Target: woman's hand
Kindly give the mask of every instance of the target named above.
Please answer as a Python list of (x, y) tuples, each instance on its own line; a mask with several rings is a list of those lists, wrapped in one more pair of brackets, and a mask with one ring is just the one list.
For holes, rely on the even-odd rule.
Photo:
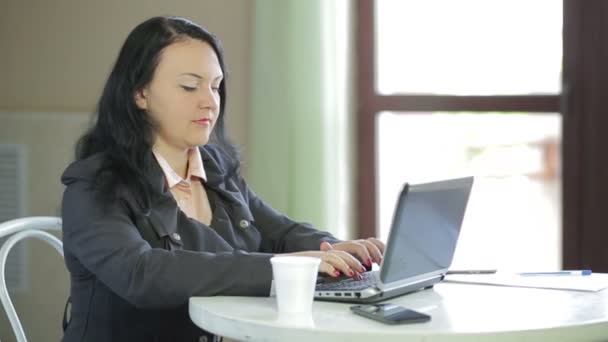
[(347, 252), (336, 249), (329, 249), (322, 251), (308, 251), (283, 254), (281, 255), (298, 256), (303, 256), (316, 257), (321, 259), (321, 262), (319, 266), (319, 272), (327, 274), (333, 277), (337, 277), (343, 274), (358, 280), (362, 279), (361, 273), (367, 271), (360, 261)]
[(327, 274), (333, 277), (337, 277), (341, 274), (360, 280), (362, 278), (361, 274), (367, 270), (360, 260), (371, 268), (372, 262), (381, 263), (385, 247), (383, 242), (375, 238), (362, 239), (347, 241), (334, 244), (333, 245), (327, 242), (320, 243), (320, 251), (310, 251), (291, 253), (285, 255), (319, 257), (321, 261), (318, 272)]
[(385, 244), (381, 241), (375, 238), (370, 238), (366, 239), (353, 240), (332, 244), (325, 242), (321, 243), (320, 248), (323, 251), (343, 251), (355, 256), (362, 260), (367, 266), (371, 267), (373, 262), (381, 264), (382, 259), (385, 247)]

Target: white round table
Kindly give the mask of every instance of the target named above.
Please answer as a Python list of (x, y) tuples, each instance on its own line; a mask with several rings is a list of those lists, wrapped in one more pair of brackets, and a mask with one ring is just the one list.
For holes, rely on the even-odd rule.
[(277, 317), (275, 298), (259, 297), (194, 297), (190, 299), (189, 311), (192, 321), (200, 327), (213, 333), (241, 341), (312, 341), (316, 342), (329, 341), (426, 341), (608, 341), (608, 289), (600, 292), (585, 292), (449, 283), (439, 283), (434, 289), (426, 290), (391, 299), (386, 301), (429, 314), (432, 318), (431, 322), (400, 325), (387, 325), (355, 315), (349, 309), (352, 304), (314, 301), (312, 316), (284, 318)]

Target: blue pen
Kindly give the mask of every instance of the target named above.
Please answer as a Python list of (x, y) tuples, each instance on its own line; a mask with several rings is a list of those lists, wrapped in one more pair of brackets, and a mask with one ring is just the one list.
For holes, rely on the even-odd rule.
[(592, 274), (592, 270), (564, 270), (564, 271), (542, 272), (529, 272), (519, 273), (519, 275), (524, 276), (587, 276)]

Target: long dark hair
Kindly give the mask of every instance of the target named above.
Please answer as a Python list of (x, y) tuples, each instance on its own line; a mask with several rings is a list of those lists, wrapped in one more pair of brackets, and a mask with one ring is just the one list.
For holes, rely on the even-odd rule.
[[(153, 17), (135, 27), (124, 43), (105, 85), (97, 105), (96, 116), (92, 127), (81, 137), (76, 146), (76, 159), (80, 160), (99, 153), (103, 154), (103, 163), (95, 179), (94, 186), (100, 188), (103, 196), (114, 197), (117, 184), (125, 186), (141, 203), (145, 208), (149, 208), (150, 200), (154, 188), (146, 176), (153, 158), (152, 151), (156, 127), (147, 113), (136, 105), (134, 95), (149, 84), (152, 80), (163, 49), (175, 42), (186, 39), (195, 39), (208, 43), (216, 53), (222, 72), (226, 74), (221, 43), (215, 36), (200, 26), (187, 19), (178, 17)], [(221, 108), (213, 131), (210, 138), (211, 142), (216, 144), (230, 156), (234, 165), (231, 171), (238, 172), (239, 158), (237, 149), (229, 141), (226, 135), (224, 115), (226, 106), (226, 76), (219, 86)]]

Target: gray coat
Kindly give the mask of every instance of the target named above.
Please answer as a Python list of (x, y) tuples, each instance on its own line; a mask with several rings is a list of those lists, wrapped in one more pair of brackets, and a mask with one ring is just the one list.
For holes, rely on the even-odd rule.
[(91, 185), (95, 175), (102, 162), (102, 155), (95, 155), (69, 165), (62, 177), (62, 183), (66, 185), (62, 206), (64, 252), (66, 265), (71, 275), (71, 319), (65, 331), (63, 341), (198, 341), (201, 336), (214, 337), (194, 325), (188, 317), (188, 297), (222, 295), (265, 296), (269, 294), (272, 277), (270, 259), (273, 254), (306, 250), (318, 250), (322, 241), (337, 242), (330, 234), (315, 229), (309, 225), (296, 222), (274, 210), (255, 195), (240, 176), (227, 174), (227, 157), (216, 147), (209, 145), (200, 148), (207, 177), (205, 185), (213, 213), (213, 219), (209, 226), (189, 218), (180, 210), (166, 185), (162, 171), (155, 161), (148, 178), (156, 186), (157, 194), (153, 196), (151, 209), (147, 214), (134, 196), (124, 189), (117, 189), (118, 199), (104, 204)]

